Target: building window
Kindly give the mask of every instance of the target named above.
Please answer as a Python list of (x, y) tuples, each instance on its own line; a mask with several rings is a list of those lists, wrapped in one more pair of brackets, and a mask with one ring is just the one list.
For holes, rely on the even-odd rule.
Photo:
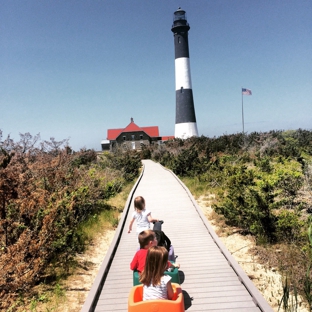
[(143, 135), (141, 133), (140, 138), (140, 140), (143, 140)]
[(132, 140), (135, 140), (135, 135), (131, 135)]
[(123, 136), (123, 140), (125, 141), (126, 140), (126, 136)]

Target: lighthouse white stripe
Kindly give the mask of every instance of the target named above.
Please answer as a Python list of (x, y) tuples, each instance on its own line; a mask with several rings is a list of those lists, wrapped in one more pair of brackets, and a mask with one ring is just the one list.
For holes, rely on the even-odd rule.
[(190, 122), (186, 123), (181, 123), (175, 124), (175, 138), (177, 138), (186, 139), (190, 137), (195, 136), (197, 137), (198, 135), (197, 125), (196, 122)]
[(186, 58), (182, 57), (184, 58), (179, 58), (175, 59), (175, 76), (176, 90), (180, 90), (181, 88), (186, 89), (192, 89), (191, 75), (190, 70), (190, 63), (189, 58)]

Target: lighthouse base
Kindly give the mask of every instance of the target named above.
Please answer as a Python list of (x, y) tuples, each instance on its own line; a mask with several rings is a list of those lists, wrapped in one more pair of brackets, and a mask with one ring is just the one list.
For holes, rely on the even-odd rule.
[(181, 123), (175, 124), (175, 138), (186, 139), (193, 136), (198, 136), (197, 123), (195, 122), (187, 122), (185, 123)]

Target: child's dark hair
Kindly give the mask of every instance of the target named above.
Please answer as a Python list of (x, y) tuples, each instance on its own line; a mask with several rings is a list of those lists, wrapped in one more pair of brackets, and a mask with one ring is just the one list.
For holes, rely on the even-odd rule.
[(159, 285), (162, 277), (167, 267), (168, 259), (168, 252), (165, 247), (159, 246), (154, 246), (149, 248), (147, 255), (144, 269), (142, 273), (141, 272), (140, 282), (145, 285), (148, 286), (153, 282), (153, 286)]
[(145, 207), (145, 199), (141, 196), (137, 196), (134, 200), (134, 207), (139, 210), (143, 210)]
[(142, 248), (143, 250), (145, 246), (148, 245), (149, 242), (154, 240), (155, 239), (155, 235), (154, 231), (150, 230), (145, 230), (141, 232), (140, 232), (138, 236), (138, 240), (140, 245), (141, 250)]
[(171, 242), (170, 240), (163, 231), (161, 231), (153, 230), (156, 236), (158, 244), (158, 246), (162, 246), (166, 248), (169, 253)]

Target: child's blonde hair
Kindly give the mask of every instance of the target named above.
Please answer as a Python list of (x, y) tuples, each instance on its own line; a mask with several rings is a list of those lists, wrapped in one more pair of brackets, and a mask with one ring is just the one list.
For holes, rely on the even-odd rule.
[(156, 234), (151, 230), (145, 230), (141, 232), (140, 232), (138, 236), (138, 239), (140, 246), (141, 249), (144, 249), (145, 246), (149, 244), (149, 242), (154, 240), (156, 236)]
[(161, 278), (164, 274), (165, 271), (167, 267), (168, 259), (168, 252), (165, 247), (159, 246), (154, 246), (149, 248), (147, 255), (144, 269), (142, 273), (141, 272), (140, 282), (145, 285), (148, 286), (152, 283), (154, 287), (155, 286), (160, 284)]
[(134, 200), (134, 205), (135, 209), (142, 210), (145, 208), (145, 201), (143, 197), (141, 196), (137, 196)]

